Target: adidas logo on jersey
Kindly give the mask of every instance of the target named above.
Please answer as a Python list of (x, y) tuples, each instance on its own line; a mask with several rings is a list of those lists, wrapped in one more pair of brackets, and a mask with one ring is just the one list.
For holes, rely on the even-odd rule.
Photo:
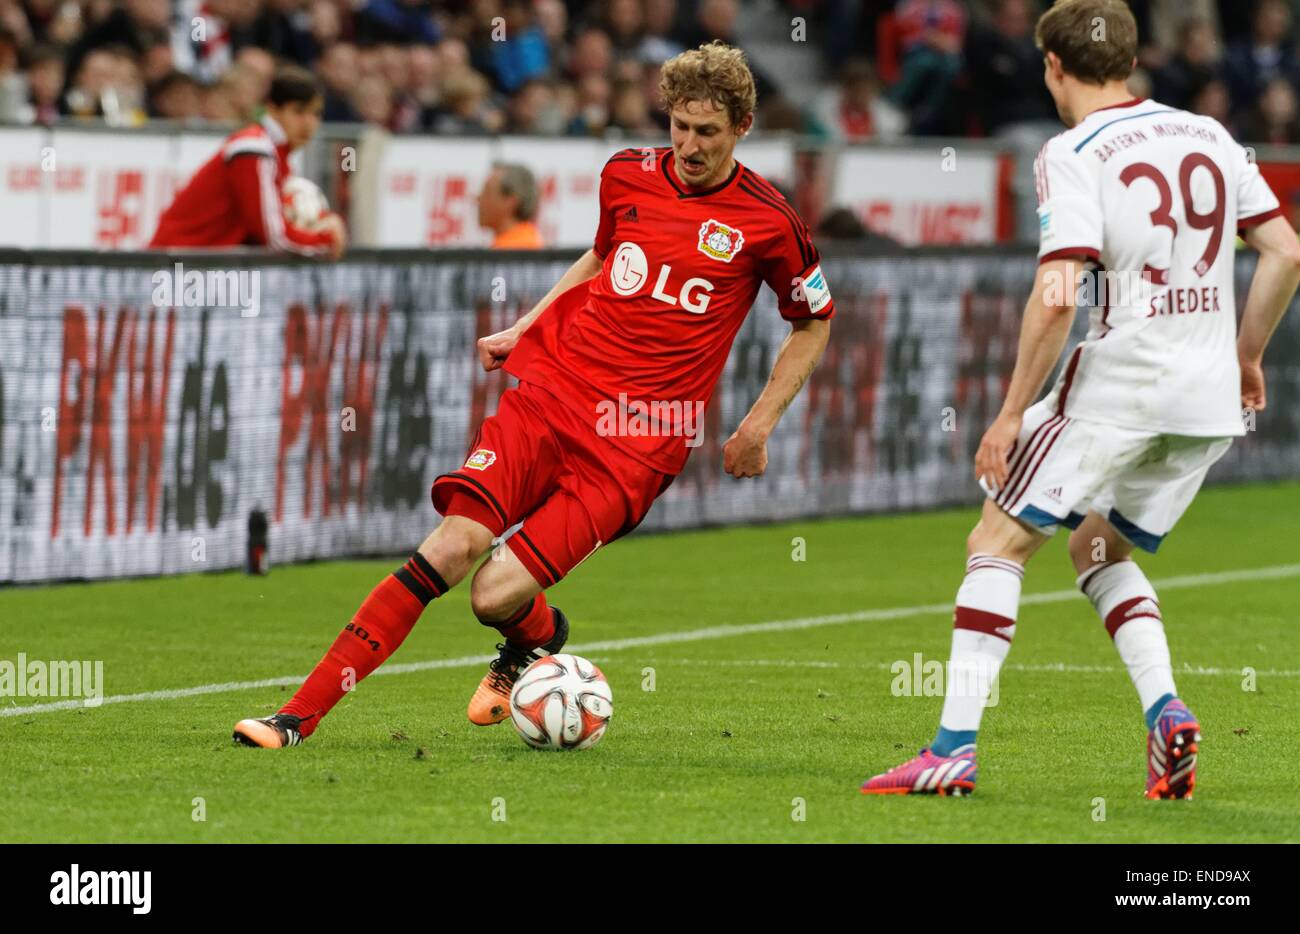
[(637, 222), (639, 220), (636, 207), (632, 206), (625, 212), (618, 219), (633, 222)]
[(1063, 492), (1063, 488), (1060, 486), (1056, 486), (1045, 491), (1045, 496), (1055, 502), (1060, 503)]

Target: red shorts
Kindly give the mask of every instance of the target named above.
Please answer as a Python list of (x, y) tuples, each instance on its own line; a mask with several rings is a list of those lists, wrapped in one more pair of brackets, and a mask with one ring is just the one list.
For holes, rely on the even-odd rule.
[[(484, 420), (462, 468), (436, 478), (431, 493), (434, 507), (442, 514), (463, 514), (488, 526), (497, 537), (520, 521), (523, 526), (506, 541), (511, 549), (543, 588), (552, 586), (600, 547), (631, 531), (642, 521), (656, 498), (671, 484), (673, 477), (641, 463), (595, 432), (594, 426), (545, 389), (527, 382), (503, 393), (496, 414)], [(460, 492), (472, 493), (483, 506), (470, 512), (448, 503)]]

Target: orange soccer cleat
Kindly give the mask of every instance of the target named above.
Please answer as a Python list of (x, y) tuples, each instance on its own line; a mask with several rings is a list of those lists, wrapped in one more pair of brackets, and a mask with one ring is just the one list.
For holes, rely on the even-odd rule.
[(286, 714), (276, 714), (267, 718), (241, 720), (235, 726), (232, 739), (236, 744), (264, 748), (282, 748), (300, 744), (303, 738), (300, 730), (301, 718)]
[(470, 700), (467, 711), (468, 719), (476, 725), (493, 725), (510, 717), (510, 697), (514, 685), (523, 671), (540, 658), (556, 653), (562, 649), (569, 635), (569, 626), (566, 616), (557, 608), (552, 607), (555, 625), (554, 636), (544, 645), (529, 649), (513, 646), (508, 641), (496, 645), (500, 655), (489, 664), (489, 670), (479, 684)]

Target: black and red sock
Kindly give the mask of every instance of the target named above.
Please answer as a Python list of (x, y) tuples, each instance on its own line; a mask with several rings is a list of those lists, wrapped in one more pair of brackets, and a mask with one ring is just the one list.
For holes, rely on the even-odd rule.
[(403, 565), (379, 583), (370, 593), (349, 623), (290, 701), (280, 712), (302, 718), (301, 732), (304, 738), (311, 735), (321, 719), (358, 683), (392, 655), (405, 639), (429, 602), (447, 592), (447, 583), (418, 551)]
[(544, 593), (539, 593), (520, 607), (517, 611), (504, 621), (479, 620), (484, 625), (497, 629), (509, 643), (517, 647), (530, 649), (543, 645), (554, 637), (555, 630), (554, 615), (546, 600)]

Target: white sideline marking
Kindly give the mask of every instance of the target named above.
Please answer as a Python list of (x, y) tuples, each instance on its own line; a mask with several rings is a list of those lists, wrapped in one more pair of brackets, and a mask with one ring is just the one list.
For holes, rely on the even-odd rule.
[[(866, 670), (890, 670), (899, 662), (884, 662), (857, 664), (809, 660), (736, 659), (724, 660), (692, 659), (657, 659), (652, 657), (644, 660), (665, 665), (703, 665), (717, 667), (766, 667)], [(1033, 673), (1127, 673), (1127, 669), (1114, 666), (1053, 663), (1030, 665), (1009, 663), (1000, 666), (1000, 671), (1019, 671)], [(1241, 670), (1185, 664), (1183, 668), (1174, 669), (1176, 675), (1230, 676), (1241, 676)], [(1300, 670), (1270, 670), (1255, 671), (1259, 677), (1300, 677)], [(910, 668), (911, 660), (900, 660), (906, 662)]]
[[(567, 649), (572, 653), (583, 654), (617, 651), (644, 646), (692, 642), (770, 632), (793, 631), (847, 623), (880, 621), (953, 612), (951, 603), (879, 609), (745, 624), (722, 625), (692, 630), (578, 644)], [(270, 687), (299, 685), (306, 679), (305, 675), (204, 685), (193, 687), (103, 697), (99, 705), (165, 700)], [(1300, 563), (1249, 569), (1172, 577), (1153, 582), (1158, 591), (1300, 576)], [(382, 666), (370, 677), (483, 665), (496, 656), (490, 654)], [(14, 706), (0, 708), (0, 718), (85, 708), (85, 699), (76, 699), (20, 707)], [(1070, 589), (1023, 595), (1021, 605), (1057, 603), (1082, 598), (1078, 590)], [(1059, 665), (1046, 666), (1045, 670), (1071, 670)]]

